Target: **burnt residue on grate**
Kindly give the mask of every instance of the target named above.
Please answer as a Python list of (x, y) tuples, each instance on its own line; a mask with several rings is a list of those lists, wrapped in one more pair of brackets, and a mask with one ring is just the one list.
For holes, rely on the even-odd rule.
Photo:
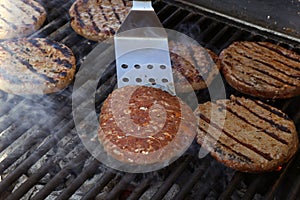
[[(220, 164), (209, 156), (199, 160), (197, 153), (200, 147), (194, 143), (185, 155), (168, 167), (154, 172), (142, 174), (132, 174), (119, 172), (108, 168), (92, 157), (81, 142), (77, 135), (72, 116), (72, 85), (60, 93), (41, 96), (16, 96), (0, 91), (0, 199), (132, 199), (267, 199), (280, 199), (286, 197), (290, 199), (297, 199), (300, 189), (299, 154), (278, 172), (259, 174), (248, 174), (235, 171)], [(199, 42), (203, 46), (218, 53), (234, 41), (244, 40), (253, 41), (269, 41), (300, 53), (299, 45), (282, 38), (257, 31), (250, 31), (244, 27), (207, 14), (194, 8), (188, 7), (173, 1), (154, 1), (154, 7), (163, 25), (167, 28), (183, 32)], [(78, 69), (87, 55), (97, 44), (78, 35), (70, 28), (68, 10), (74, 1), (62, 0), (39, 0), (47, 10), (48, 16), (46, 21), (42, 28), (29, 37), (46, 37), (63, 43), (70, 47), (76, 56)], [(95, 108), (99, 111), (101, 104), (113, 89), (116, 82), (115, 69), (112, 64), (107, 70), (99, 81)], [(285, 100), (268, 100), (267, 103), (279, 108), (288, 114), (296, 123), (298, 133), (300, 129), (300, 122), (299, 97)], [(208, 90), (198, 91), (199, 102), (207, 101)], [(234, 93), (237, 97), (243, 95), (226, 84), (227, 96)], [(220, 83), (216, 81), (210, 86), (217, 90)]]

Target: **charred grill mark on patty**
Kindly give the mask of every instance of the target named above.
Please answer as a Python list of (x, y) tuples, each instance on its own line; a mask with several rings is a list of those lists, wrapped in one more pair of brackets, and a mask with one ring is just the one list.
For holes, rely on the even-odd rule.
[[(254, 100), (248, 98), (231, 95), (229, 99), (220, 99), (213, 102), (210, 101), (199, 105), (194, 113), (198, 119), (197, 142), (210, 152), (211, 155), (226, 166), (245, 172), (259, 172), (276, 170), (277, 166), (281, 166), (285, 163), (287, 163), (296, 152), (298, 148), (299, 143), (295, 125), (291, 120), (287, 121), (273, 114), (262, 107), (255, 104)], [(291, 130), (291, 134), (287, 134), (249, 112), (249, 110), (237, 104), (237, 100), (246, 106), (260, 115), (273, 120), (277, 123), (284, 125)], [(221, 145), (223, 143), (232, 149), (252, 159), (253, 163), (249, 163), (237, 162), (227, 155), (233, 154), (230, 150)], [(273, 109), (278, 112), (282, 112), (278, 109), (270, 106)], [(246, 145), (243, 143), (249, 144), (250, 148)], [(263, 102), (259, 102), (261, 103), (269, 106)], [(220, 114), (225, 115), (222, 118)], [(252, 145), (255, 149), (251, 148)]]
[(69, 69), (71, 69), (73, 66), (68, 60), (64, 59), (63, 60), (59, 58), (57, 58), (53, 60), (54, 62)]
[(35, 16), (32, 16), (32, 19), (36, 24), (38, 20)]
[(67, 77), (68, 73), (66, 72), (60, 72), (59, 75), (63, 77)]
[[(247, 53), (242, 53), (236, 50), (235, 52), (244, 57), (248, 59), (247, 61), (251, 60), (256, 63), (267, 67), (268, 68), (277, 72), (293, 78), (298, 78), (300, 77), (299, 75), (295, 75), (291, 72), (289, 73), (280, 66), (276, 66), (279, 65), (283, 65), (293, 70), (297, 70), (295, 67), (293, 67), (286, 62), (279, 61), (278, 63), (274, 62), (274, 58), (268, 57), (264, 56), (266, 55), (261, 55), (261, 52), (257, 52), (257, 50), (254, 50), (252, 49), (256, 47), (248, 46), (247, 47), (247, 43), (242, 43), (240, 44), (244, 46), (242, 47), (249, 49), (244, 51), (247, 51)], [(298, 69), (299, 72), (300, 70), (300, 69)]]
[(241, 102), (237, 99), (236, 98), (235, 103), (236, 103), (240, 106), (244, 108), (254, 115), (263, 120), (267, 122), (271, 125), (284, 132), (291, 134), (291, 130), (290, 130), (286, 127), (282, 125), (277, 123), (271, 119), (269, 119), (257, 113), (253, 110), (250, 108), (246, 106)]
[(83, 28), (85, 27), (85, 23), (84, 22), (81, 18), (78, 8), (78, 6), (79, 5), (75, 4), (74, 9), (76, 17), (77, 21), (78, 19), (79, 25), (82, 29)]
[[(34, 39), (28, 39), (27, 41), (34, 47), (37, 49), (38, 49), (45, 55), (49, 54), (48, 53), (45, 49), (42, 48), (42, 44), (39, 43), (40, 40)], [(66, 59), (61, 60), (61, 58), (56, 58), (51, 60), (61, 66), (63, 66), (69, 69), (70, 69), (74, 66)], [(27, 55), (29, 57), (31, 56), (30, 52), (31, 50), (27, 48), (24, 51), (22, 47), (19, 47), (20, 51)], [(17, 40), (16, 43), (18, 43)], [(51, 58), (51, 55), (50, 56)]]
[(122, 0), (124, 6), (126, 6), (126, 1), (124, 0)]
[[(105, 27), (103, 31), (105, 32), (105, 34), (109, 36), (109, 35), (113, 35), (117, 32), (111, 27), (107, 27), (108, 29), (107, 31)], [(103, 17), (105, 21), (109, 21), (108, 17), (106, 16), (106, 12), (102, 6), (100, 4), (99, 6), (100, 10)], [(111, 5), (111, 2), (110, 3)]]
[(28, 61), (18, 57), (15, 58), (22, 64), (28, 68), (26, 69), (28, 69), (33, 73), (37, 75), (47, 81), (51, 83), (57, 83), (58, 81), (59, 80), (54, 80), (54, 79), (44, 74), (38, 73), (37, 71)]
[(112, 4), (111, 0), (109, 0), (109, 2), (111, 6), (111, 8), (113, 12), (115, 17), (118, 21), (119, 24), (122, 24), (122, 22), (119, 15), (116, 11), (115, 7), (113, 6), (116, 6)]
[(284, 113), (280, 112), (277, 110), (276, 110), (270, 106), (259, 101), (255, 100), (253, 102), (257, 105), (270, 112), (286, 120), (290, 120), (290, 118)]
[[(230, 76), (231, 76), (238, 81), (243, 84), (248, 85), (246, 86), (255, 88), (256, 86), (256, 82), (253, 82), (253, 79), (252, 81), (248, 81), (244, 79), (239, 77), (239, 76), (235, 74), (237, 73), (231, 73)], [(276, 88), (280, 88), (283, 86), (277, 85), (262, 78), (257, 76), (252, 75), (254, 74), (251, 74), (244, 72), (242, 73), (247, 75), (247, 76), (255, 78), (255, 80), (260, 80), (258, 81), (265, 83), (263, 84), (267, 84)], [(223, 61), (226, 65), (231, 67), (232, 69), (232, 63), (227, 61)], [(241, 73), (240, 71), (239, 73)], [(235, 70), (236, 72), (236, 69)]]
[(13, 84), (19, 84), (17, 85), (23, 84), (23, 81), (16, 76), (10, 74), (5, 71), (4, 69), (0, 68), (0, 77), (3, 78), (3, 79), (8, 81)]
[(41, 14), (45, 13), (44, 12), (44, 10), (37, 6), (32, 3), (31, 1), (27, 0), (21, 0), (22, 2), (31, 7), (36, 11)]
[[(117, 31), (126, 15), (129, 11), (131, 2), (124, 3), (123, 1), (119, 0), (76, 0), (73, 4), (69, 11), (71, 18), (71, 25), (75, 32), (80, 35), (90, 40), (95, 41), (102, 41), (114, 35)], [(81, 16), (82, 22), (81, 26), (78, 20), (78, 14), (76, 14), (76, 10), (77, 8)], [(84, 27), (82, 26), (84, 22)]]
[[(279, 55), (291, 60), (299, 63), (300, 61), (300, 56), (293, 53), (289, 51), (288, 52), (284, 52), (285, 50), (282, 51), (278, 48), (276, 48), (272, 45), (270, 45), (264, 42), (258, 42), (255, 44), (259, 45), (259, 46), (269, 50), (270, 51), (277, 53)], [(293, 69), (300, 70), (299, 66), (297, 69), (297, 67), (289, 66), (293, 68)], [(277, 60), (280, 61), (280, 60), (281, 59)]]
[[(20, 6), (17, 2), (16, 4), (16, 1), (12, 1), (12, 2), (16, 8), (17, 8), (21, 11), (26, 15), (31, 16), (32, 19), (36, 24), (38, 20), (34, 14), (33, 16), (33, 12), (32, 14), (27, 8), (27, 10), (23, 8), (25, 7)], [(25, 6), (28, 4), (24, 4)]]
[(224, 129), (223, 129), (217, 124), (213, 122), (208, 118), (204, 115), (200, 113), (199, 116), (199, 117), (207, 123), (209, 124), (216, 129), (227, 136), (228, 137), (234, 141), (254, 152), (259, 155), (263, 158), (269, 161), (273, 160), (273, 158), (267, 153), (263, 152), (250, 144), (247, 144), (247, 143), (240, 140), (236, 138), (231, 134)]
[[(249, 86), (254, 87), (256, 86), (256, 82), (252, 81), (254, 80), (258, 80), (258, 81), (268, 85), (272, 86), (276, 88), (281, 88), (282, 86), (276, 84), (266, 80), (262, 77), (258, 76), (260, 75), (256, 75), (253, 73), (249, 73), (246, 71), (242, 69), (236, 68), (234, 68), (234, 71), (238, 71), (236, 72), (244, 74), (248, 77), (252, 77), (253, 78), (251, 82), (244, 79), (240, 78), (234, 73), (233, 73), (229, 75), (235, 78), (235, 79), (244, 84)], [(233, 66), (232, 62), (230, 62), (226, 60), (224, 60), (223, 63), (224, 63), (232, 69), (230, 70), (233, 70)]]
[(87, 14), (88, 12), (89, 18), (93, 26), (93, 29), (98, 33), (100, 33), (100, 30), (96, 24), (93, 18), (93, 15), (91, 13), (91, 9), (88, 9)]
[(15, 54), (15, 52), (13, 52), (7, 47), (1, 44), (0, 43), (0, 47), (4, 50), (9, 53), (11, 57), (16, 59), (19, 63), (25, 66), (26, 66), (26, 68), (34, 74), (36, 74), (38, 76), (51, 83), (57, 83), (58, 81), (53, 79), (53, 78), (47, 76), (47, 75), (36, 72), (38, 71), (29, 63), (29, 59), (26, 60)]
[(1, 17), (0, 20), (1, 20), (7, 24), (7, 25), (11, 27), (15, 30), (17, 30), (17, 26), (14, 24)]
[[(37, 2), (33, 0), (21, 1), (14, 1), (10, 0), (10, 1), (5, 0), (0, 3), (0, 20), (3, 25), (0, 29), (2, 29), (5, 31), (1, 31), (0, 39), (7, 39), (23, 37), (27, 36), (42, 26), (43, 23), (46, 17), (46, 12), (42, 6)], [(36, 11), (31, 7), (34, 6), (37, 8), (40, 8), (41, 13)]]
[[(230, 105), (225, 105), (218, 103), (217, 105), (221, 107), (224, 110), (226, 110), (233, 114), (233, 115), (237, 117), (241, 120), (247, 124), (248, 124), (262, 132), (263, 132), (274, 139), (283, 144), (288, 145), (288, 142), (281, 138), (276, 135), (276, 134), (264, 129), (253, 123), (244, 117), (242, 116), (231, 108), (230, 109)], [(248, 110), (243, 107), (242, 108), (240, 111), (241, 112), (249, 112), (249, 110)]]
[(246, 81), (243, 79), (242, 79), (236, 75), (235, 74), (231, 74), (232, 77), (242, 83), (250, 87), (255, 87), (255, 84), (251, 82)]
[(46, 43), (62, 53), (66, 58), (69, 58), (73, 56), (72, 52), (68, 48), (63, 46), (63, 45), (51, 40), (45, 39), (45, 41)]
[(109, 29), (112, 36), (113, 35), (116, 33), (114, 29), (110, 27)]
[(41, 45), (38, 40), (34, 39), (28, 39), (27, 41), (32, 45), (38, 49), (44, 54), (47, 54), (47, 52), (43, 47), (42, 49)]
[[(300, 93), (299, 87), (300, 83), (300, 62), (295, 61), (300, 57), (297, 53), (274, 44), (267, 42), (263, 42), (262, 45), (276, 49), (284, 54), (290, 55), (295, 60), (288, 59), (285, 57), (264, 47), (257, 44), (258, 42), (239, 41), (241, 42), (235, 42), (221, 52), (220, 57), (222, 66), (221, 70), (226, 80), (232, 87), (241, 92), (258, 97), (279, 99), (280, 98), (284, 99), (299, 95)], [(244, 82), (248, 82), (255, 84), (255, 87), (247, 87)], [(238, 81), (233, 77), (233, 74), (241, 78), (243, 82)], [(257, 78), (253, 78), (254, 75), (266, 81), (257, 80)]]
[(104, 9), (101, 5), (101, 3), (99, 6), (101, 13), (105, 20), (106, 21), (108, 21), (108, 19), (104, 11)]
[[(229, 61), (226, 63), (231, 65), (228, 66), (230, 66), (234, 69), (235, 69), (234, 64), (236, 63), (232, 63), (232, 60), (236, 62), (237, 63), (239, 63), (242, 68), (251, 68), (253, 70), (270, 78), (280, 82), (284, 85), (285, 84), (293, 87), (298, 85), (294, 83), (293, 82), (282, 79), (277, 76), (276, 76), (269, 71), (263, 70), (258, 67), (253, 65), (252, 60), (249, 61), (251, 62), (244, 62), (237, 58), (234, 57), (236, 56), (229, 54), (225, 55), (230, 58), (231, 62)], [(242, 57), (244, 56), (243, 54)], [(244, 69), (246, 70), (248, 69)]]
[[(258, 63), (268, 67), (272, 70), (277, 71), (277, 72), (285, 75), (289, 77), (295, 78), (297, 78), (295, 79), (300, 78), (300, 76), (299, 75), (295, 75), (290, 73), (286, 73), (286, 71), (285, 71), (279, 67), (274, 67), (274, 65), (270, 64), (267, 62), (261, 61), (263, 60), (256, 59), (252, 57), (245, 55), (245, 57), (249, 59), (255, 61), (253, 62)], [(285, 64), (283, 64), (286, 66), (289, 66)]]
[[(188, 61), (184, 58), (176, 54), (171, 52), (170, 55), (171, 61), (171, 65), (174, 71), (174, 77), (176, 80), (176, 82), (185, 82), (185, 80), (182, 80), (182, 77), (183, 77), (190, 83), (204, 81), (204, 80), (197, 69)], [(177, 74), (178, 72), (181, 76), (178, 76)], [(191, 69), (188, 69), (189, 68)]]
[(7, 12), (12, 13), (13, 13), (13, 11), (5, 6), (4, 4), (0, 4), (2, 8), (4, 8)]
[[(216, 140), (208, 131), (204, 129), (200, 126), (198, 126), (198, 129), (202, 131), (205, 135), (207, 138), (207, 136), (209, 137), (216, 142), (214, 151), (218, 153), (225, 155), (229, 153), (226, 153), (219, 148), (219, 151), (217, 145), (219, 145), (227, 149), (237, 155), (238, 156), (232, 155), (232, 156), (235, 160), (240, 161), (249, 162), (253, 163), (252, 159), (245, 155), (240, 152), (236, 151), (234, 148), (232, 148), (219, 140), (216, 141)], [(200, 143), (202, 143), (201, 141)]]

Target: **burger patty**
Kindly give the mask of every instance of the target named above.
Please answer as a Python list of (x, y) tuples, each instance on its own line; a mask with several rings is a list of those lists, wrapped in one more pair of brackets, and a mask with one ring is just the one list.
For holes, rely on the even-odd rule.
[(26, 36), (34, 32), (40, 28), (44, 22), (46, 18), (46, 12), (44, 8), (37, 2), (33, 0), (0, 0), (0, 39), (5, 39)]
[(199, 120), (197, 135), (197, 142), (210, 152), (213, 157), (227, 166), (241, 171), (250, 172), (258, 172), (274, 170), (288, 161), (296, 152), (298, 148), (298, 136), (293, 121), (289, 119), (287, 115), (277, 109), (257, 100), (253, 100), (240, 97), (231, 96), (230, 100), (219, 100), (215, 102), (207, 102), (200, 105), (194, 113)]
[(189, 45), (174, 41), (170, 41), (169, 44), (170, 52), (171, 52), (170, 56), (173, 70), (173, 74), (176, 92), (183, 93), (190, 92), (194, 90), (198, 90), (206, 88), (211, 84), (214, 79), (219, 73), (220, 64), (218, 56), (210, 50), (195, 44)]
[(100, 128), (98, 134), (99, 139), (105, 150), (109, 155), (118, 160), (125, 163), (144, 165), (158, 163), (166, 163), (172, 159), (183, 154), (192, 142), (196, 134), (196, 120), (190, 107), (185, 104), (177, 97), (170, 95), (169, 93), (156, 88), (141, 86), (126, 86), (113, 91), (105, 101), (102, 107), (100, 115)]
[(221, 52), (220, 56), (222, 68), (222, 72), (227, 82), (234, 88), (246, 94), (258, 97), (267, 98), (289, 98), (300, 94), (300, 55), (292, 51), (267, 42), (235, 42), (227, 48)]
[(0, 89), (10, 93), (19, 94), (42, 94), (56, 92), (66, 87), (73, 80), (75, 72), (75, 58), (71, 50), (66, 46), (57, 42), (41, 38), (22, 38), (18, 39), (10, 40), (0, 42)]
[[(113, 35), (116, 33), (132, 7), (132, 2), (128, 2), (123, 0), (77, 0), (72, 6), (69, 11), (71, 18), (71, 25), (78, 34), (88, 39), (96, 41), (102, 41)], [(211, 51), (194, 44), (190, 46), (177, 42), (173, 41), (169, 43), (171, 55), (170, 55), (172, 63), (175, 86), (178, 93), (185, 93), (206, 88), (210, 85), (212, 81), (219, 72), (220, 64), (218, 56)]]
[(123, 21), (126, 17), (130, 10), (132, 6), (132, 2), (127, 1), (123, 0), (77, 0), (70, 8), (69, 12), (71, 19), (71, 25), (75, 32), (84, 37), (90, 40), (97, 41), (102, 41), (115, 34), (118, 30)]

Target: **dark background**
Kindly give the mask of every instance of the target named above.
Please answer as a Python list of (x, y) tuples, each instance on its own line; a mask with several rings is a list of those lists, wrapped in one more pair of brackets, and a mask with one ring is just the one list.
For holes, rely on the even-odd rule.
[(215, 11), (220, 12), (233, 17), (238, 18), (251, 23), (289, 35), (296, 38), (300, 39), (300, 0), (185, 0), (187, 1)]

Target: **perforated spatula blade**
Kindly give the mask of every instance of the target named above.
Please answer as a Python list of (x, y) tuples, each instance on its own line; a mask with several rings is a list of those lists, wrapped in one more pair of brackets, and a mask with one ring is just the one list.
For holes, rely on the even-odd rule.
[(122, 87), (128, 85), (146, 85), (160, 88), (167, 91), (175, 96), (175, 91), (171, 65), (167, 34), (153, 9), (150, 1), (140, 1), (133, 1), (133, 6), (127, 17), (121, 26), (114, 38), (115, 46), (116, 63), (118, 83), (118, 87)]

